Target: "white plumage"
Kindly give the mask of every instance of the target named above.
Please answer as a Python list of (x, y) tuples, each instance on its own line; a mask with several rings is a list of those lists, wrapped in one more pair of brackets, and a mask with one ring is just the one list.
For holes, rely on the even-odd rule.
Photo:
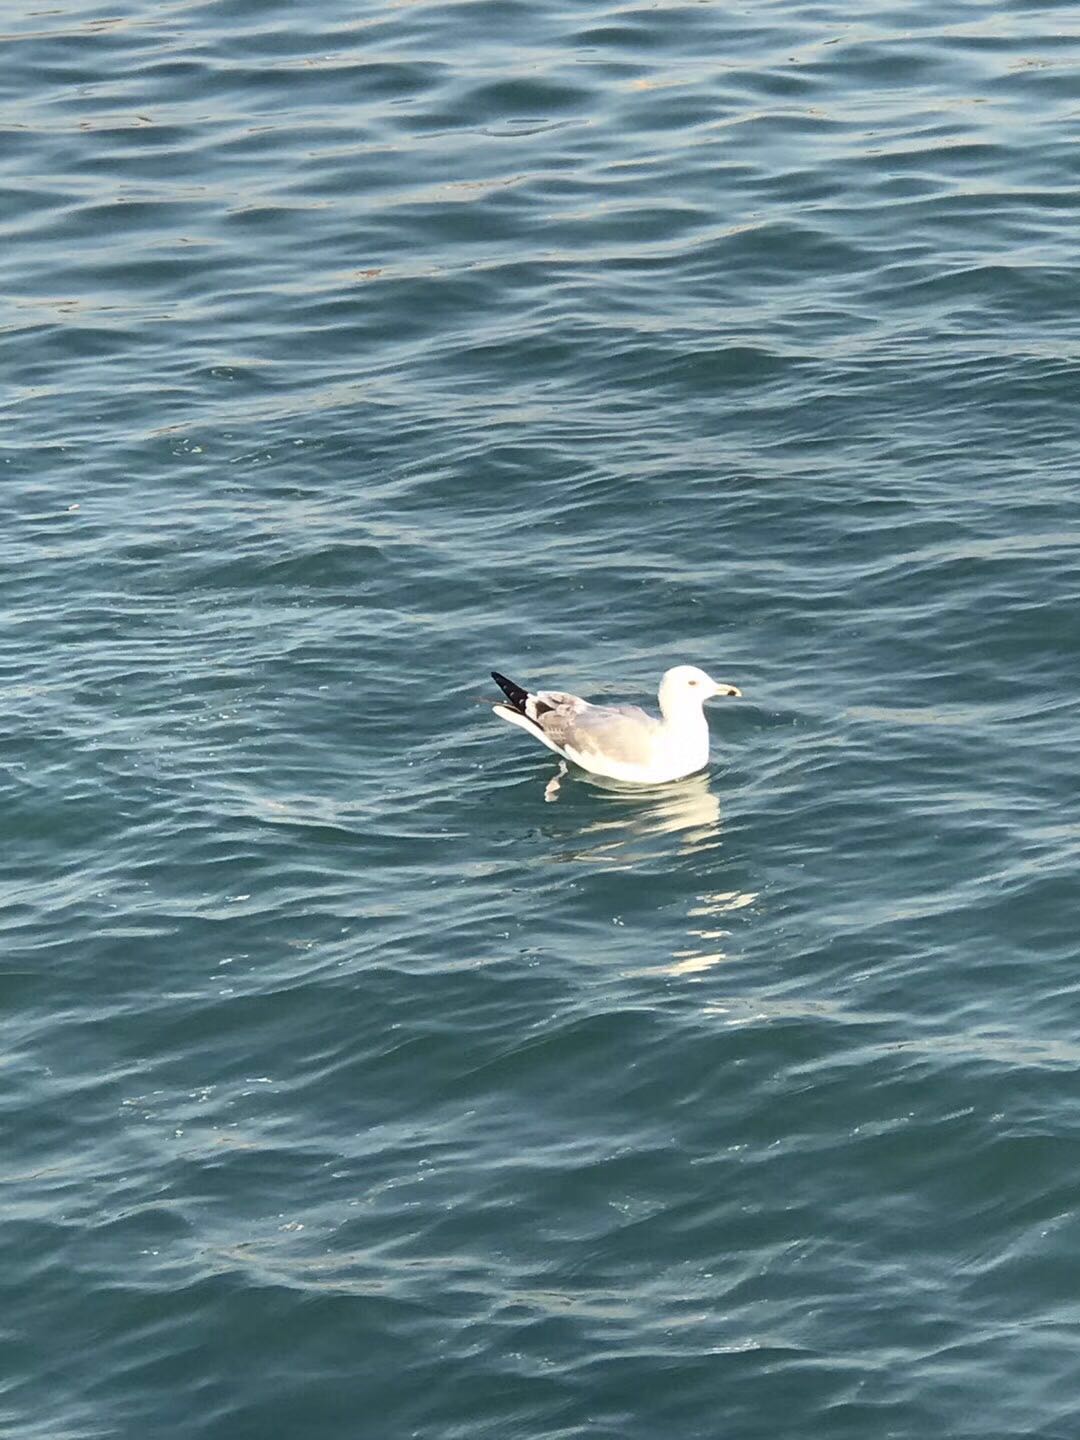
[(593, 705), (574, 694), (550, 691), (528, 692), (496, 671), (491, 673), (510, 701), (494, 705), (494, 714), (524, 729), (561, 757), (594, 774), (629, 783), (656, 784), (679, 779), (704, 768), (709, 759), (709, 731), (703, 708), (704, 702), (717, 695), (740, 696), (742, 691), (731, 685), (717, 682), (698, 667), (683, 665), (668, 670), (662, 678), (658, 694), (660, 718), (637, 707)]

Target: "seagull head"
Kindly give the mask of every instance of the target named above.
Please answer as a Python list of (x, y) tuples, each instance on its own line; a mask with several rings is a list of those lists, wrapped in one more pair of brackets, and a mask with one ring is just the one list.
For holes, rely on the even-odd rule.
[(741, 697), (742, 692), (735, 686), (714, 680), (703, 670), (695, 666), (681, 665), (667, 670), (662, 678), (659, 689), (659, 699), (660, 707), (665, 716), (688, 711), (698, 710), (705, 701), (717, 696)]

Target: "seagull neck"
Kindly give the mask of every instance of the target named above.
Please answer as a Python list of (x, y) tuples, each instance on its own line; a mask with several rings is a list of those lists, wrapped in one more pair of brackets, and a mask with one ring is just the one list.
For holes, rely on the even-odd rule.
[(694, 733), (707, 728), (707, 723), (701, 703), (695, 703), (691, 700), (670, 701), (666, 705), (661, 697), (660, 708), (664, 723), (669, 730), (685, 733)]

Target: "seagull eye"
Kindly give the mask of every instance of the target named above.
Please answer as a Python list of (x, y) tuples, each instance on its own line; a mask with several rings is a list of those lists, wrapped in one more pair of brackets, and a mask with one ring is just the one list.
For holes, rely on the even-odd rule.
[(700, 683), (695, 679), (691, 679), (688, 683), (690, 686), (695, 687)]

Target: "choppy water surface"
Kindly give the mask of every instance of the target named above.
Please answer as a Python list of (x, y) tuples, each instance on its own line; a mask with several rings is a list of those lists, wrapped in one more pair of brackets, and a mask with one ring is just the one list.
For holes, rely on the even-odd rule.
[[(2, 432), (3, 1178), (1, 1429), (20, 1440), (116, 1436), (227, 1440), (763, 1440), (799, 1436), (1075, 1440), (1080, 1422), (1078, 855), (1077, 206), (1080, 25), (1073, 5), (465, 3), (13, 0), (0, 15), (0, 337)], [(545, 805), (551, 758), (480, 706), (492, 663), (519, 679), (641, 699), (672, 661), (703, 663), (748, 697), (715, 707), (713, 773), (640, 797), (574, 782)]]

